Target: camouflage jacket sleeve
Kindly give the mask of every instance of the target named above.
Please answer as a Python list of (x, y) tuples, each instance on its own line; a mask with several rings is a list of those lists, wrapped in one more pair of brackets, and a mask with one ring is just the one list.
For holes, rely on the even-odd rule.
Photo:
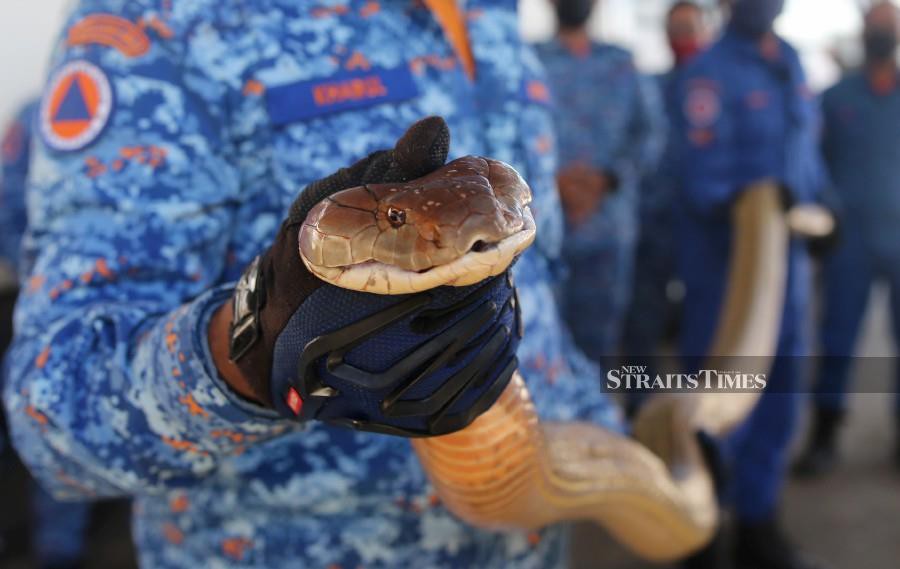
[(657, 84), (652, 78), (636, 73), (636, 83), (637, 95), (634, 114), (630, 125), (629, 134), (630, 141), (629, 148), (635, 162), (635, 170), (639, 176), (643, 176), (653, 171), (657, 168), (665, 146), (667, 125), (662, 97)]
[(2, 147), (2, 177), (0, 177), (0, 259), (8, 264), (11, 269), (15, 269), (19, 261), (19, 247), (26, 225), (25, 202), (25, 191), (32, 122), (34, 111), (34, 104), (28, 104), (20, 111), (7, 127), (3, 136)]
[[(148, 493), (195, 483), (214, 470), (221, 456), (238, 453), (249, 443), (276, 435), (290, 428), (269, 413), (239, 401), (217, 377), (206, 341), (209, 315), (231, 295), (231, 287), (222, 285), (233, 211), (244, 195), (233, 136), (225, 130), (228, 86), (210, 79), (206, 69), (175, 40), (181, 33), (208, 34), (202, 58), (214, 57), (216, 26), (194, 23), (189, 31), (169, 29), (178, 22), (143, 25), (148, 17), (134, 1), (115, 16), (86, 11), (84, 2), (64, 33), (64, 46), (54, 64), (39, 110), (40, 140), (33, 155), (26, 253), (34, 258), (16, 315), (16, 338), (7, 359), (8, 380), (4, 394), (14, 441), (31, 470), (60, 497)], [(118, 34), (100, 33), (113, 27)]]

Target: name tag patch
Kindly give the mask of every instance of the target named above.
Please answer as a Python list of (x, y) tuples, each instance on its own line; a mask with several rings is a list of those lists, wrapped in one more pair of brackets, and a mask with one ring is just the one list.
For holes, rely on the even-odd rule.
[(360, 109), (379, 104), (405, 101), (417, 96), (419, 91), (408, 65), (391, 68), (373, 68), (366, 70), (338, 73), (332, 76), (272, 87), (268, 88), (266, 92), (268, 111), (273, 124), (281, 125), (350, 110)]

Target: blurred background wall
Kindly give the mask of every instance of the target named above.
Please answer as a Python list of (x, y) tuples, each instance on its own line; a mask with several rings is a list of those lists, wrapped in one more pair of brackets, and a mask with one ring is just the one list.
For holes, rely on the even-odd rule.
[(0, 71), (2, 75), (0, 94), (0, 120), (4, 126), (16, 109), (29, 98), (39, 93), (46, 73), (46, 68), (56, 36), (62, 26), (66, 6), (71, 5), (71, 0), (0, 0)]
[[(5, 122), (22, 102), (40, 90), (55, 37), (61, 26), (66, 8), (74, 0), (1, 0), (0, 5), (0, 68), (3, 72), (2, 90), (0, 94), (0, 121)], [(779, 22), (778, 28), (803, 51), (809, 73), (815, 87), (822, 88), (833, 82), (839, 71), (835, 58), (852, 65), (860, 58), (855, 39), (861, 22), (859, 6), (865, 4), (866, 0), (788, 0), (786, 11)], [(593, 21), (595, 35), (634, 50), (640, 67), (649, 72), (657, 72), (669, 64), (661, 24), (663, 16), (672, 0), (601, 0), (601, 6)], [(541, 40), (552, 34), (555, 25), (553, 12), (547, 0), (520, 0), (523, 35), (530, 40)], [(705, 0), (708, 5), (715, 5), (717, 0)]]

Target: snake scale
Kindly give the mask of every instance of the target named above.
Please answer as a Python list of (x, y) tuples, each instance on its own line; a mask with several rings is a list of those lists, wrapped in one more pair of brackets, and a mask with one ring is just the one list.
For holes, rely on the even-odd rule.
[[(751, 411), (756, 394), (673, 394), (657, 396), (641, 411), (631, 439), (588, 423), (540, 423), (522, 378), (517, 373), (493, 407), (460, 432), (411, 442), (444, 504), (456, 515), (477, 526), (494, 529), (533, 529), (565, 520), (593, 520), (636, 553), (650, 560), (678, 560), (709, 542), (719, 520), (713, 483), (695, 434), (702, 429), (714, 435), (725, 433)], [(432, 174), (408, 183), (360, 186), (339, 192), (316, 205), (300, 230), (300, 256), (315, 275), (339, 287), (379, 294), (403, 294), (445, 285), (466, 286), (503, 272), (535, 239), (535, 223), (529, 208), (532, 192), (514, 168), (495, 160), (469, 156), (453, 161)], [(763, 373), (771, 363), (764, 354), (773, 354), (783, 299), (788, 232), (774, 186), (763, 184), (757, 190), (745, 192), (735, 206), (730, 283), (712, 352), (720, 366), (731, 358), (752, 357)]]

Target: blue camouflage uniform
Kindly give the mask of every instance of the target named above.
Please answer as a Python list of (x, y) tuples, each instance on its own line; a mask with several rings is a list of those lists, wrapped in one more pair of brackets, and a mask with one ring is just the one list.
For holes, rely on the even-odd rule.
[[(815, 201), (826, 186), (826, 177), (818, 150), (818, 114), (795, 49), (781, 40), (777, 61), (763, 59), (756, 42), (731, 29), (708, 51), (689, 63), (679, 81), (676, 103), (682, 111), (675, 126), (681, 175), (679, 187), (679, 273), (686, 286), (681, 349), (687, 363), (698, 364), (707, 352), (715, 330), (725, 288), (731, 241), (730, 205), (744, 187), (769, 178), (783, 185), (797, 203)], [(802, 361), (809, 348), (804, 326), (808, 307), (810, 282), (809, 262), (803, 243), (791, 241), (786, 296), (776, 361), (768, 377), (768, 388), (750, 418), (727, 440), (726, 451), (732, 459), (737, 513), (744, 521), (755, 522), (774, 514), (787, 457), (787, 447), (797, 419)]]
[[(527, 97), (526, 83), (543, 80), (531, 51), (519, 41), (515, 0), (472, 0), (463, 6), (477, 69), (474, 81), (466, 76), (436, 17), (423, 5), (406, 0), (333, 2), (301, 0), (199, 0), (193, 2), (84, 0), (71, 18), (55, 68), (86, 61), (108, 79), (115, 97), (108, 124), (84, 149), (65, 150), (49, 116), (50, 135), (37, 148), (28, 247), (35, 255), (30, 286), (17, 311), (18, 328), (5, 396), (17, 445), (34, 472), (61, 497), (134, 495), (134, 535), (143, 567), (556, 567), (566, 565), (565, 534), (559, 526), (536, 534), (487, 532), (466, 526), (441, 506), (406, 439), (285, 421), (236, 397), (217, 375), (206, 340), (211, 314), (229, 298), (244, 267), (269, 244), (300, 188), (380, 148), (391, 147), (408, 125), (428, 114), (445, 116), (453, 136), (451, 155), (482, 154), (512, 163), (533, 185), (540, 238), (515, 267), (526, 332), (520, 351), (521, 368), (543, 417), (561, 420), (585, 418), (616, 425), (617, 416), (600, 390), (597, 370), (574, 351), (555, 309), (546, 267), (558, 253), (561, 233), (560, 207), (553, 182), (554, 144), (546, 102)], [(72, 33), (106, 12), (131, 40)]]
[[(851, 362), (873, 281), (877, 278), (885, 279), (889, 287), (894, 338), (900, 338), (900, 198), (897, 185), (900, 174), (900, 131), (896, 127), (900, 114), (900, 90), (896, 86), (888, 92), (877, 94), (862, 71), (847, 76), (823, 95), (824, 132), (823, 151), (842, 211), (841, 240), (836, 252), (827, 259), (823, 267), (824, 295), (821, 335), (823, 354), (826, 358), (815, 389), (816, 402), (819, 406), (840, 411), (845, 407)], [(895, 407), (900, 413), (900, 396)]]
[(592, 44), (590, 53), (583, 57), (575, 56), (557, 39), (537, 46), (540, 58), (546, 66), (555, 108), (554, 117), (559, 144), (560, 165), (582, 162), (618, 177), (619, 188), (603, 200), (597, 212), (581, 226), (567, 228), (564, 250), (568, 279), (561, 292), (561, 301), (566, 319), (579, 346), (597, 362), (616, 354), (630, 296), (635, 249), (638, 235), (639, 182), (643, 174), (654, 168), (664, 145), (664, 114), (656, 87), (639, 75), (629, 53), (612, 45)]
[[(27, 224), (25, 201), (29, 154), (33, 134), (32, 129), (37, 103), (33, 101), (22, 108), (6, 131), (2, 147), (2, 178), (0, 182), (0, 259), (14, 267), (18, 265), (20, 244)], [(55, 500), (39, 486), (35, 486), (31, 493), (33, 520), (33, 552), (40, 567), (65, 566), (80, 561), (85, 553), (85, 535), (90, 515), (89, 504), (61, 502)], [(4, 432), (0, 431), (0, 455), (6, 445)], [(3, 378), (0, 373), (0, 387)]]
[[(20, 109), (4, 131), (0, 151), (0, 165), (3, 169), (0, 173), (0, 293), (3, 297), (3, 302), (12, 304), (15, 300), (18, 259), (21, 239), (26, 227), (25, 200), (25, 189), (28, 167), (29, 146), (31, 139), (31, 122), (34, 112), (34, 104), (29, 104)], [(0, 322), (3, 330), (0, 334), (0, 360), (9, 341), (11, 322)], [(0, 420), (0, 458), (9, 447), (4, 429), (4, 421)], [(0, 373), (0, 387), (3, 378)], [(4, 314), (8, 309), (4, 305)], [(4, 416), (0, 412), (0, 419)]]
[[(667, 295), (668, 284), (676, 277), (676, 236), (673, 212), (677, 197), (677, 146), (667, 127), (665, 133), (666, 144), (657, 168), (647, 173), (641, 181), (641, 190), (639, 204), (640, 234), (636, 250), (633, 292), (623, 334), (623, 351), (626, 356), (646, 358), (656, 356), (665, 334), (665, 326), (672, 316)], [(667, 119), (666, 126), (673, 124), (677, 111), (673, 103), (674, 91), (678, 70), (674, 68), (669, 72), (645, 79), (655, 83), (663, 101)]]
[(27, 222), (25, 207), (25, 191), (32, 134), (31, 127), (37, 103), (31, 102), (18, 111), (14, 119), (7, 128), (3, 137), (2, 148), (2, 178), (0, 178), (0, 257), (14, 268), (19, 265), (19, 253), (21, 241)]

